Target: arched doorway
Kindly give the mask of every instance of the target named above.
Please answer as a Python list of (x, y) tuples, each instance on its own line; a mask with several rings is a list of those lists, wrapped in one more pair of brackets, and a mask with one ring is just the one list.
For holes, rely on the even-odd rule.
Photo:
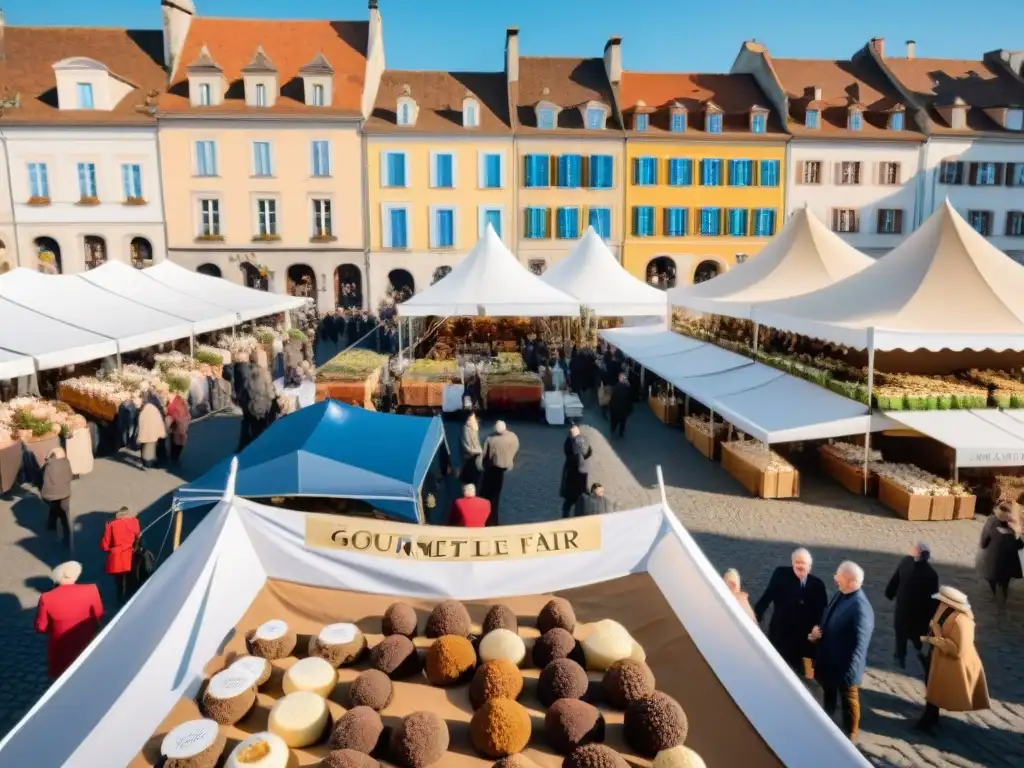
[(85, 236), (84, 240), (85, 248), (85, 264), (87, 271), (102, 265), (107, 261), (107, 248), (104, 238), (97, 236)]
[(151, 244), (146, 238), (140, 237), (134, 237), (130, 243), (130, 254), (132, 266), (136, 268), (141, 269), (152, 265), (153, 257), (153, 253)]
[(719, 264), (713, 261), (705, 260), (700, 263), (695, 270), (692, 283), (697, 284), (710, 280), (719, 275)]
[(396, 269), (391, 271), (388, 275), (390, 290), (394, 295), (397, 302), (403, 301), (412, 296), (415, 291), (415, 286), (413, 277), (407, 270), (401, 269)]
[(243, 272), (243, 279), (245, 287), (266, 291), (269, 289), (269, 277), (267, 271), (264, 267), (246, 261), (240, 263), (240, 268)]
[(431, 283), (433, 285), (446, 277), (452, 271), (452, 267), (446, 265), (442, 265), (434, 270)]
[(201, 274), (219, 278), (222, 277), (222, 271), (218, 265), (210, 263), (204, 263), (199, 266), (196, 271)]
[(40, 237), (35, 239), (34, 244), (37, 250), (38, 266), (39, 271), (48, 274), (62, 274), (62, 259), (60, 246), (53, 238), (47, 237)]
[(647, 283), (660, 289), (667, 290), (675, 287), (677, 280), (677, 271), (675, 262), (672, 258), (665, 256), (660, 256), (651, 260), (648, 265), (646, 271), (646, 279)]
[(289, 267), (287, 271), (287, 291), (289, 295), (307, 298), (315, 298), (317, 293), (317, 284), (316, 275), (312, 268), (304, 264), (296, 264)]
[(357, 310), (363, 308), (362, 287), (362, 278), (360, 268), (353, 264), (342, 264), (336, 268), (334, 276), (334, 285), (336, 301), (336, 306), (346, 310)]

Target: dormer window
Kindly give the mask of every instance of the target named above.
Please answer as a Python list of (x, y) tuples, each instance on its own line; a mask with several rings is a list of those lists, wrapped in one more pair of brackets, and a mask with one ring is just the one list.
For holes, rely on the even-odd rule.
[(92, 84), (88, 83), (76, 83), (77, 109), (94, 109), (93, 89)]
[(820, 128), (820, 111), (816, 109), (808, 109), (805, 115), (805, 127), (812, 130)]
[(766, 110), (760, 108), (756, 108), (751, 111), (750, 120), (750, 129), (753, 134), (761, 134), (766, 133), (767, 127), (767, 122), (768, 114)]
[(473, 98), (466, 98), (463, 102), (463, 126), (467, 128), (478, 128), (480, 125), (480, 106), (478, 101)]
[(602, 130), (605, 128), (606, 112), (604, 108), (599, 106), (587, 106), (584, 111), (586, 128), (589, 130)]
[(251, 62), (241, 70), (243, 78), (246, 104), (251, 107), (262, 108), (274, 107), (278, 94), (277, 70), (259, 45)]
[(198, 57), (187, 67), (186, 72), (188, 77), (190, 101), (193, 106), (216, 106), (221, 103), (227, 84), (220, 67), (216, 64), (207, 48), (203, 46)]
[(648, 130), (649, 120), (649, 115), (641, 113), (634, 114), (633, 125), (635, 131), (642, 132)]
[(407, 95), (399, 98), (396, 111), (397, 117), (397, 124), (400, 126), (414, 126), (418, 115), (418, 108), (415, 100)]
[(331, 105), (332, 101), (333, 69), (322, 53), (318, 53), (310, 62), (300, 68), (299, 73), (303, 80), (304, 92), (304, 101), (306, 105), (317, 107), (326, 107)]
[(57, 103), (60, 110), (86, 110), (109, 111), (135, 88), (131, 84), (112, 74), (104, 63), (84, 57), (74, 57), (59, 61), (52, 66), (56, 80)]
[(902, 111), (894, 111), (889, 115), (888, 128), (893, 131), (900, 131), (904, 130), (905, 113)]
[(312, 87), (312, 106), (320, 107), (325, 106), (325, 89), (323, 84), (314, 84)]
[(1006, 110), (1005, 121), (1005, 129), (1013, 131), (1020, 131), (1024, 130), (1024, 109), (1018, 108), (1011, 108)]
[(266, 107), (267, 105), (266, 85), (261, 83), (255, 84), (255, 106), (260, 107)]
[(538, 124), (538, 128), (542, 130), (554, 130), (556, 126), (556, 116), (554, 108), (548, 107), (538, 108), (537, 118)]
[(718, 134), (723, 132), (723, 115), (721, 111), (716, 108), (710, 108), (705, 115), (705, 129), (707, 133), (714, 133)]
[(681, 110), (673, 110), (670, 116), (670, 131), (676, 133), (682, 133), (686, 131), (687, 113)]
[(211, 91), (211, 86), (207, 83), (203, 83), (199, 85), (199, 106), (210, 106), (212, 102)]
[(863, 121), (863, 115), (861, 110), (856, 108), (851, 108), (848, 113), (847, 124), (848, 130), (855, 131), (859, 131), (862, 129)]

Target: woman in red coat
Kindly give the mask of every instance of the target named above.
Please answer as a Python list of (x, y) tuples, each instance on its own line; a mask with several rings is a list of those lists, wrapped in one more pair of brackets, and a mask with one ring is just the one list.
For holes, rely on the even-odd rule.
[(173, 391), (170, 396), (170, 401), (166, 409), (168, 431), (171, 437), (171, 463), (178, 463), (187, 440), (187, 436), (190, 423), (190, 415), (189, 408), (182, 394)]
[(141, 531), (138, 519), (132, 515), (127, 507), (122, 507), (115, 515), (115, 519), (106, 523), (100, 549), (107, 552), (106, 573), (114, 576), (119, 601), (123, 604), (129, 595), (129, 584), (132, 568), (133, 546)]
[(52, 679), (57, 679), (77, 658), (87, 647), (94, 638), (103, 614), (103, 608), (98, 590), (94, 584), (76, 585), (82, 571), (81, 563), (70, 561), (57, 566), (50, 575), (56, 586), (50, 591), (41, 595), (38, 604), (34, 630), (48, 635), (47, 651), (49, 674)]

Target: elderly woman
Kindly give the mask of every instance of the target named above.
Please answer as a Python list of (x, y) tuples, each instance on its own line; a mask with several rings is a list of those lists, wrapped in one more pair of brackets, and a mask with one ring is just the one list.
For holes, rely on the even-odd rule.
[(100, 546), (103, 551), (107, 553), (106, 573), (114, 577), (119, 601), (123, 604), (129, 596), (129, 583), (132, 570), (134, 545), (141, 532), (140, 523), (127, 507), (122, 506), (115, 514), (114, 519), (106, 522)]
[(170, 454), (171, 462), (177, 464), (180, 460), (181, 455), (186, 444), (191, 418), (190, 410), (186, 400), (187, 395), (173, 390), (169, 395), (169, 399), (166, 411), (166, 420), (171, 439)]
[(748, 616), (756, 623), (756, 618), (747, 593), (741, 590), (741, 581), (739, 572), (735, 569), (728, 569), (723, 575), (723, 580), (734, 598), (744, 613)]
[(167, 433), (164, 415), (151, 397), (146, 397), (142, 402), (139, 412), (138, 420), (137, 441), (140, 446), (140, 454), (143, 467), (147, 469), (152, 468), (156, 464), (158, 449), (158, 443), (166, 439)]
[(39, 597), (35, 622), (35, 631), (47, 635), (47, 653), (49, 674), (52, 680), (60, 677), (85, 649), (94, 638), (103, 614), (103, 608), (99, 592), (94, 584), (80, 585), (76, 583), (82, 572), (81, 563), (70, 561), (57, 566), (50, 574), (55, 588)]
[[(249, 374), (240, 405), (243, 411), (243, 430), (239, 450), (244, 449), (248, 444), (257, 439), (270, 424), (278, 413), (276, 392), (268, 368), (260, 363), (262, 349), (258, 348), (253, 353)], [(261, 357), (266, 358), (265, 351)]]
[(1019, 535), (1019, 506), (1005, 502), (998, 505), (983, 527), (980, 538), (977, 559), (978, 572), (989, 584), (992, 594), (1000, 607), (1004, 607), (1007, 601), (1009, 584), (1012, 579), (1022, 578), (1022, 568), (1019, 551), (1024, 548), (1024, 542)]
[(478, 485), (481, 472), (480, 460), (482, 456), (482, 449), (479, 437), (479, 424), (475, 412), (471, 412), (464, 423), (461, 436), (461, 449), (462, 465), (459, 477), (460, 483), (464, 485)]
[(66, 546), (70, 540), (70, 500), (73, 471), (63, 449), (57, 446), (49, 454), (42, 470), (41, 498), (49, 505), (47, 524), (47, 530), (56, 530), (57, 522), (61, 521), (63, 540)]
[(914, 728), (930, 732), (938, 722), (941, 710), (964, 712), (988, 709), (990, 705), (985, 672), (975, 646), (975, 622), (967, 596), (959, 590), (943, 585), (933, 597), (939, 601), (939, 607), (929, 625), (929, 634), (921, 637), (921, 641), (933, 647), (927, 684), (925, 712)]

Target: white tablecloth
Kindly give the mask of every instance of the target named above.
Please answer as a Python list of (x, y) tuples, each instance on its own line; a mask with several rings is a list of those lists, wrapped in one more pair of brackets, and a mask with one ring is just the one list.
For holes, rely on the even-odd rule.
[(285, 387), (283, 378), (279, 378), (274, 381), (275, 390), (279, 396), (284, 396), (293, 398), (296, 402), (298, 408), (304, 408), (315, 404), (316, 400), (316, 389), (315, 382), (308, 380), (303, 380), (301, 384), (297, 387)]

